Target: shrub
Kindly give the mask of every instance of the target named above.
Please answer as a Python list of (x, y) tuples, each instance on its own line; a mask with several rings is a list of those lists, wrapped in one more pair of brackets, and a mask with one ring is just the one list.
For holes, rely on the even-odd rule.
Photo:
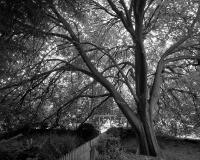
[(31, 147), (26, 149), (18, 153), (16, 160), (26, 160), (28, 158), (35, 158), (39, 150), (39, 148), (35, 146), (33, 146)]
[(61, 136), (55, 135), (52, 138), (51, 143), (62, 153), (60, 154), (65, 154), (69, 152), (83, 143), (83, 140), (82, 139), (77, 137), (78, 136), (66, 135)]
[(85, 123), (81, 125), (81, 127), (80, 125), (76, 131), (78, 136), (82, 138), (86, 141), (88, 141), (94, 138), (99, 135), (99, 131), (96, 129), (95, 128), (92, 124), (88, 123)]
[(45, 160), (52, 160), (57, 159), (61, 156), (69, 152), (80, 145), (81, 144), (83, 140), (75, 136), (69, 135), (64, 135), (60, 136), (56, 134), (52, 134), (54, 135), (50, 135), (50, 136), (46, 141), (41, 148), (41, 150), (39, 152), (38, 159)]
[(52, 144), (51, 139), (52, 138), (48, 137), (45, 142), (42, 146), (40, 150), (39, 151), (37, 156), (38, 160), (54, 160), (58, 159), (61, 155), (60, 151)]
[(8, 140), (4, 141), (4, 140), (0, 142), (0, 159), (3, 160), (15, 160), (19, 153), (23, 151), (24, 149), (23, 143), (22, 145), (20, 142), (12, 140), (6, 141)]
[(0, 149), (0, 156), (1, 160), (13, 160), (13, 157), (6, 151)]
[(98, 155), (97, 160), (122, 160), (121, 155), (122, 152), (123, 154), (123, 149), (120, 142), (120, 139), (111, 135), (106, 136), (108, 137), (102, 138), (100, 139), (99, 142), (96, 147), (96, 148), (99, 153), (99, 157)]
[(136, 131), (135, 133), (134, 129), (130, 128), (123, 128), (120, 135), (121, 139), (132, 137), (136, 137)]
[(130, 137), (135, 137), (136, 136), (135, 131), (131, 128), (126, 128), (118, 127), (120, 128), (114, 127), (111, 128), (107, 130), (107, 134), (110, 134), (115, 137), (120, 137), (122, 139)]
[(106, 133), (112, 135), (114, 137), (118, 137), (118, 139), (121, 135), (123, 128), (112, 127), (108, 129)]
[(35, 158), (38, 160), (56, 160), (61, 156), (69, 152), (84, 142), (85, 141), (79, 138), (75, 135), (63, 133), (62, 132), (59, 134), (54, 133), (52, 134), (34, 134), (31, 136), (26, 136), (20, 139), (21, 140), (16, 140), (2, 141), (0, 144), (0, 160), (24, 160), (28, 158)]

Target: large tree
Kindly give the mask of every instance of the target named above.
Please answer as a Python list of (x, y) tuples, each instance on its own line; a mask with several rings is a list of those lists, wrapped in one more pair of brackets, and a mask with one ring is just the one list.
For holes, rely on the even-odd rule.
[[(19, 0), (11, 2), (1, 0), (1, 17), (0, 29), (1, 43), (4, 44), (1, 55), (4, 59), (1, 72), (5, 75), (1, 79), (1, 102), (2, 106), (12, 106), (16, 110), (26, 108), (28, 105), (37, 114), (40, 107), (50, 104), (55, 108), (57, 117), (63, 113), (67, 114), (66, 110), (74, 101), (78, 104), (82, 103), (84, 98), (97, 99), (94, 103), (97, 107), (110, 98), (113, 98), (116, 103), (131, 125), (137, 131), (137, 137), (141, 154), (155, 156), (160, 156), (161, 154), (155, 135), (153, 127), (153, 123), (154, 115), (158, 108), (158, 104), (161, 91), (166, 87), (165, 82), (169, 87), (169, 83), (173, 84), (177, 75), (187, 75), (191, 71), (196, 71), (194, 66), (199, 63), (200, 32), (199, 25), (200, 6), (199, 1), (173, 0), (168, 1), (164, 0), (79, 0), (37, 0), (31, 1)], [(77, 102), (76, 99), (83, 99)], [(187, 68), (188, 72), (183, 71)]]

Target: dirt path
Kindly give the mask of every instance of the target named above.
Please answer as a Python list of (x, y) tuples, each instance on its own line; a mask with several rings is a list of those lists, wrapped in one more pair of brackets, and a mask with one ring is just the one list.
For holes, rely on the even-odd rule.
[[(192, 140), (184, 139), (186, 140), (180, 139), (176, 139), (167, 137), (167, 138), (159, 137), (161, 138), (158, 138), (159, 143), (162, 150), (166, 156), (168, 160), (200, 160), (200, 140)], [(135, 138), (127, 138), (129, 139), (124, 139), (122, 142), (123, 147), (129, 152), (135, 153), (136, 152), (137, 144)]]

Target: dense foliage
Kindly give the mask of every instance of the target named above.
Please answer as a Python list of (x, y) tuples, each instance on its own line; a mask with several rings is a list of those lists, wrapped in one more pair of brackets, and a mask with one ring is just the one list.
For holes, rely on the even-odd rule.
[(86, 141), (88, 141), (98, 136), (99, 135), (99, 131), (91, 124), (87, 123), (83, 123), (85, 124), (80, 125), (77, 129), (76, 131), (78, 136), (82, 138)]
[(193, 0), (106, 0), (28, 0), (14, 0), (10, 1), (0, 0), (0, 128), (1, 132), (11, 132), (17, 128), (27, 124), (34, 126), (45, 124), (49, 128), (73, 127), (88, 120), (92, 122), (94, 114), (103, 113), (112, 113), (118, 108), (123, 113), (137, 133), (140, 142), (141, 154), (156, 156), (160, 154), (154, 132), (154, 128), (159, 132), (166, 133), (170, 135), (180, 136), (199, 133), (200, 122), (199, 83), (200, 17), (200, 6), (199, 1)]
[(19, 129), (14, 132), (11, 133), (13, 134), (4, 134), (6, 135), (0, 137), (1, 141), (0, 142), (0, 154), (1, 160), (25, 160), (29, 158), (40, 160), (55, 160), (65, 155), (70, 152), (74, 149), (99, 135), (98, 134), (99, 132), (90, 124), (86, 124), (76, 130), (56, 129), (33, 129), (25, 130)]
[(111, 135), (110, 135), (106, 137), (101, 139), (97, 145), (96, 148), (99, 154), (99, 157), (98, 155), (97, 160), (122, 160), (122, 155), (121, 155), (123, 151), (119, 137), (115, 137)]

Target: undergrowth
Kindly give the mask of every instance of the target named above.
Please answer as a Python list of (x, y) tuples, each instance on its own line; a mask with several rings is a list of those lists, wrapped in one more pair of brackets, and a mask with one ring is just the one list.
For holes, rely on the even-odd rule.
[(74, 135), (61, 135), (54, 134), (50, 135), (46, 135), (34, 136), (31, 138), (25, 138), (18, 140), (0, 142), (0, 159), (3, 160), (25, 160), (28, 158), (34, 158), (34, 160), (52, 160), (57, 159), (61, 156), (69, 152), (78, 146), (83, 143), (83, 140)]
[(108, 134), (108, 136), (101, 138), (96, 146), (96, 148), (99, 154), (97, 158), (95, 159), (98, 160), (122, 160), (121, 155), (124, 151), (121, 145), (120, 138), (116, 137), (115, 138), (112, 134)]

